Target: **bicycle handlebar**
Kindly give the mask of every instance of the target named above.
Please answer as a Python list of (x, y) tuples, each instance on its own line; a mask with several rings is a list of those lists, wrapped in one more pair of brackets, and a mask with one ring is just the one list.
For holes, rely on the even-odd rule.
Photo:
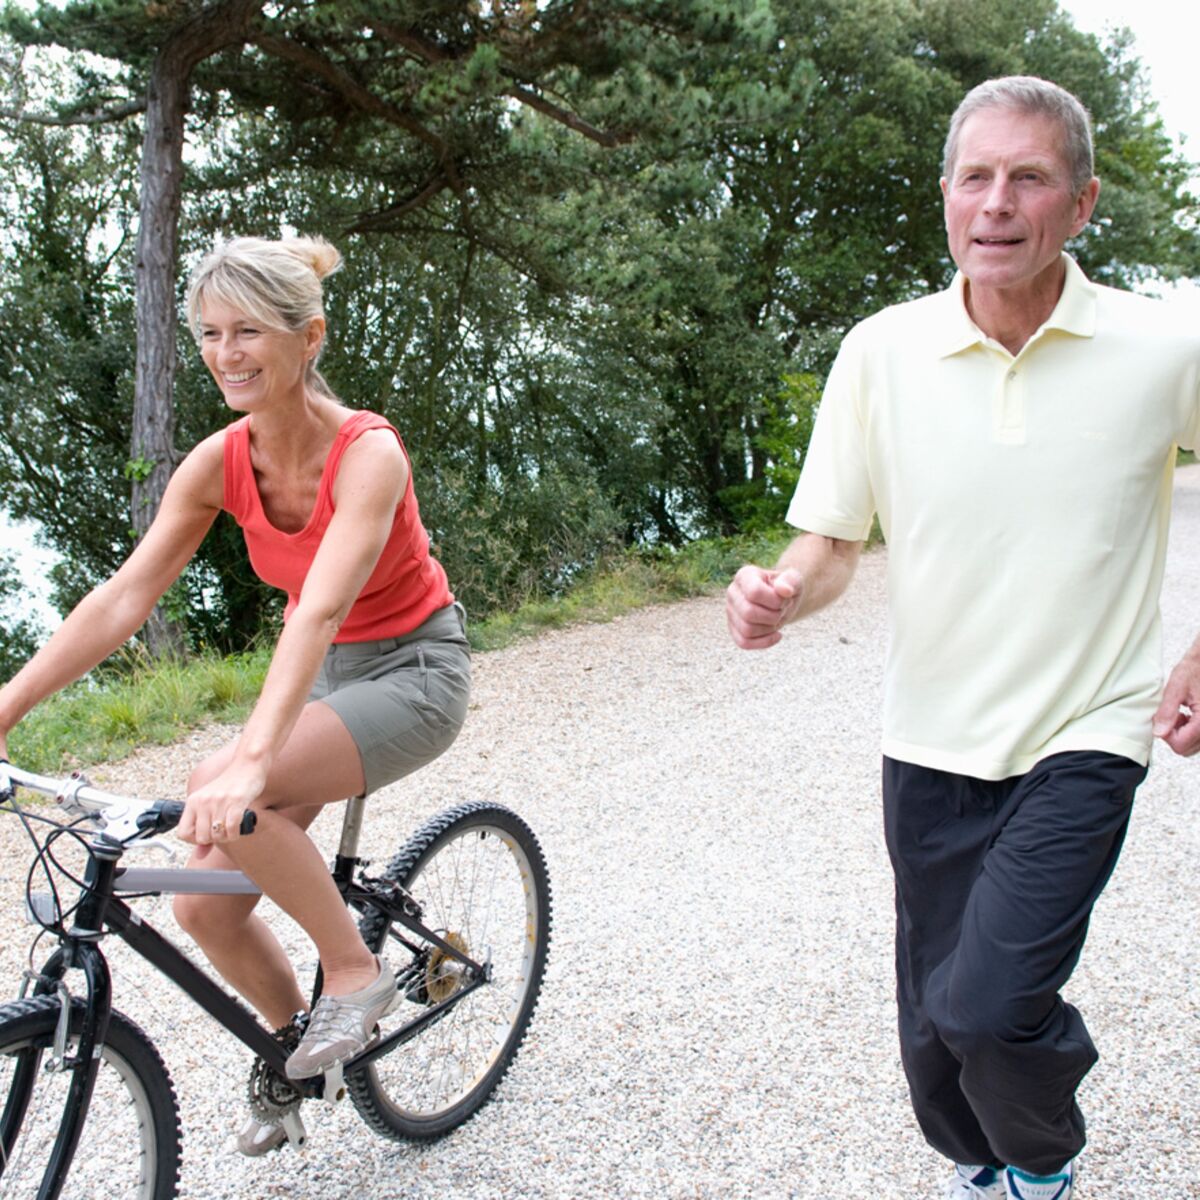
[[(184, 810), (184, 802), (164, 799), (148, 801), (104, 791), (93, 786), (77, 773), (63, 780), (23, 770), (4, 760), (0, 760), (0, 799), (11, 798), (14, 784), (55, 798), (58, 805), (71, 815), (100, 815), (107, 826), (130, 826), (130, 836), (147, 835), (169, 831), (178, 825)], [(257, 813), (248, 808), (243, 814), (238, 831), (244, 835), (254, 832), (257, 822)]]
[[(165, 800), (158, 800), (150, 803), (146, 809), (136, 817), (136, 823), (139, 829), (155, 833), (168, 831), (176, 826), (182, 818), (185, 805), (183, 801)], [(239, 831), (243, 836), (252, 833), (257, 826), (257, 813), (251, 809), (245, 809), (239, 825)]]

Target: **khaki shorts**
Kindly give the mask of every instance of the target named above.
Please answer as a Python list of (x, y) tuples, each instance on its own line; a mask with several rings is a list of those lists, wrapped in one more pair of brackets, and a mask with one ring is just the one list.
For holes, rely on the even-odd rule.
[(444, 752), (456, 738), (466, 716), (470, 685), (470, 659), (463, 608), (455, 603), (433, 613), (419, 628), (404, 636), (367, 642), (335, 644), (330, 647), (309, 697), (331, 707), (347, 727), (360, 753), (367, 794), (424, 766)]

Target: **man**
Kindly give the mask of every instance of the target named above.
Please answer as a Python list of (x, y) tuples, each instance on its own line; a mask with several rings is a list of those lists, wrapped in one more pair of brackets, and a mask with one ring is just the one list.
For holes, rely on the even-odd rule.
[(803, 530), (772, 571), (743, 566), (727, 591), (727, 616), (734, 642), (748, 650), (776, 644), (782, 626), (831, 603), (847, 587), (876, 511), (888, 542), (891, 635), (885, 684), (883, 784), (886, 838), (897, 881), (897, 991), (902, 1057), (917, 1118), (928, 1141), (955, 1164), (947, 1197), (1068, 1200), (1085, 1129), (1074, 1092), (1097, 1056), (1080, 1015), (1057, 994), (1078, 961), (1092, 907), (1113, 869), (1154, 735), (1182, 755), (1200, 750), (1200, 638), (1161, 689), (1158, 606), (1176, 448), (1200, 445), (1200, 337), (1161, 303), (1090, 284), (1062, 248), (1088, 224), (1098, 195), (1088, 116), (1074, 96), (1043, 80), (1010, 76), (969, 92), (951, 122), (941, 183), (949, 249), (960, 271), (948, 291), (879, 312), (849, 333), (831, 373), (788, 521)]

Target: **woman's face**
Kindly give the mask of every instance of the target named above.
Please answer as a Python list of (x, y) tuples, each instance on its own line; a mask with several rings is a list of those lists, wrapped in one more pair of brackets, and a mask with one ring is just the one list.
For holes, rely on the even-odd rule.
[(294, 333), (269, 328), (218, 298), (208, 298), (200, 304), (200, 343), (203, 360), (216, 381), (229, 407), (240, 412), (260, 410), (265, 406), (304, 399), (307, 367), (318, 352), (324, 332), (324, 320), (314, 317), (304, 331)]

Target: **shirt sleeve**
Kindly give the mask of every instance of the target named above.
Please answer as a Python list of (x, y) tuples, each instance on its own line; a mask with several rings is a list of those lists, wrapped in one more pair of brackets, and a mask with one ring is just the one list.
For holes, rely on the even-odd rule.
[(809, 532), (846, 541), (864, 541), (869, 536), (875, 509), (875, 500), (871, 483), (866, 432), (864, 370), (857, 331), (852, 331), (843, 343), (826, 384), (798, 484), (787, 513), (787, 523)]
[(1193, 371), (1190, 419), (1181, 437), (1180, 444), (1183, 449), (1195, 452), (1200, 452), (1200, 364)]

